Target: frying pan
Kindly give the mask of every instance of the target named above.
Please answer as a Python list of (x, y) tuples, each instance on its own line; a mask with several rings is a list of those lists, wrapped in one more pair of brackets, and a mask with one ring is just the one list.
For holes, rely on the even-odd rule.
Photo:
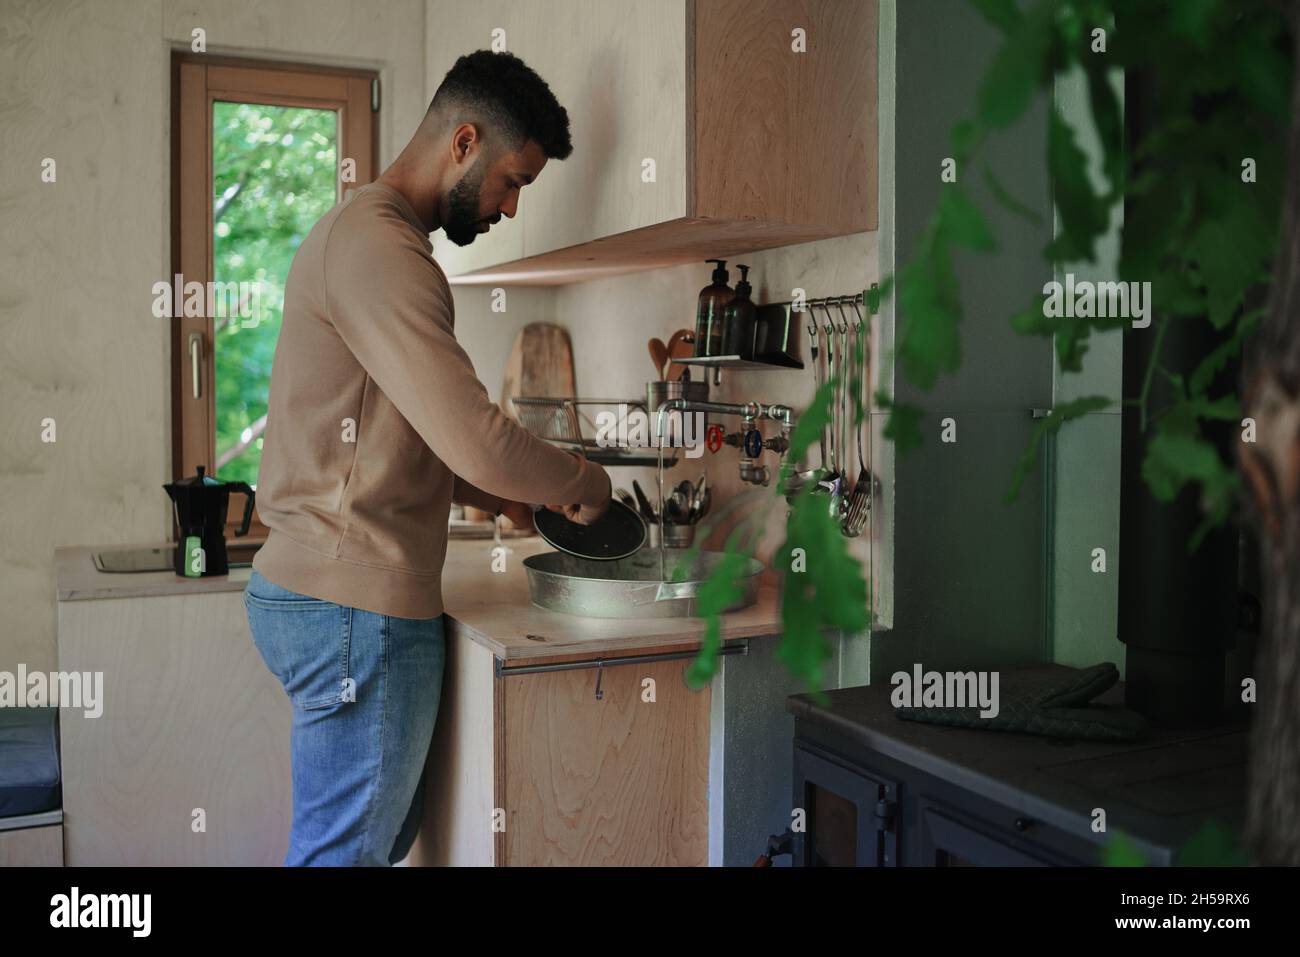
[(629, 557), (644, 546), (647, 535), (647, 525), (641, 515), (617, 498), (613, 498), (603, 516), (587, 526), (569, 520), (562, 514), (538, 505), (534, 514), (535, 525), (542, 538), (556, 550), (581, 558), (598, 561), (611, 561)]

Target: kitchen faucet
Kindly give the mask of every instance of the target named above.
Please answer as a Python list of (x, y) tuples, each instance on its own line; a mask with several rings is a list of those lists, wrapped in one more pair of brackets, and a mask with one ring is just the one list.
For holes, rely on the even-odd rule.
[[(676, 411), (680, 413), (697, 412), (739, 416), (742, 420), (742, 431), (725, 436), (724, 441), (741, 449), (740, 475), (742, 482), (762, 486), (768, 485), (771, 478), (770, 470), (756, 461), (765, 449), (777, 452), (782, 458), (789, 447), (789, 436), (793, 422), (793, 410), (788, 406), (776, 404), (766, 405), (760, 402), (726, 403), (675, 397), (662, 402), (657, 409), (656, 433), (659, 443), (663, 442), (667, 414)], [(753, 424), (759, 420), (777, 421), (781, 426), (781, 434), (765, 440)]]

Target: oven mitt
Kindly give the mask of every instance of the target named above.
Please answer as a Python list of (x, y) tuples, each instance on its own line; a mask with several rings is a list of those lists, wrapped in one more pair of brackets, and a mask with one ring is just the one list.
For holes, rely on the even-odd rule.
[(1088, 704), (1096, 697), (1114, 685), (1120, 674), (1113, 663), (1102, 663), (1086, 669), (1046, 675), (1018, 675), (1012, 671), (1000, 676), (998, 715), (986, 718), (980, 717), (980, 707), (895, 707), (896, 714), (903, 719), (957, 727), (1018, 732), (1063, 738), (1118, 740), (1136, 738), (1146, 731), (1147, 722), (1137, 713), (1124, 707)]

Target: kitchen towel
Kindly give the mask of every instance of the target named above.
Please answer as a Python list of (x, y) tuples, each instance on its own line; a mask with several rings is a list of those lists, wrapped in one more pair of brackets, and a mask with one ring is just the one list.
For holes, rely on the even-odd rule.
[(1010, 731), (1064, 738), (1124, 740), (1141, 736), (1147, 728), (1146, 720), (1134, 711), (1118, 706), (1093, 705), (1089, 703), (1115, 684), (1119, 677), (1118, 668), (1108, 661), (1085, 669), (1050, 674), (1005, 672), (997, 716), (980, 717), (980, 707), (897, 707), (895, 712), (899, 718), (943, 725), (987, 730)]

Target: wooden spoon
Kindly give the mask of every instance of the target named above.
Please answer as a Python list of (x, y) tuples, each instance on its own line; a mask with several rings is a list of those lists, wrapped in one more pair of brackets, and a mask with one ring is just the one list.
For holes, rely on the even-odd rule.
[(680, 329), (673, 334), (666, 348), (668, 356), (669, 366), (666, 377), (671, 381), (679, 380), (683, 373), (688, 367), (674, 361), (680, 359), (690, 358), (694, 356), (694, 334), (692, 330), (686, 329)]
[(648, 343), (648, 349), (656, 370), (656, 378), (662, 381), (665, 377), (665, 369), (669, 360), (669, 348), (659, 338), (651, 338)]

